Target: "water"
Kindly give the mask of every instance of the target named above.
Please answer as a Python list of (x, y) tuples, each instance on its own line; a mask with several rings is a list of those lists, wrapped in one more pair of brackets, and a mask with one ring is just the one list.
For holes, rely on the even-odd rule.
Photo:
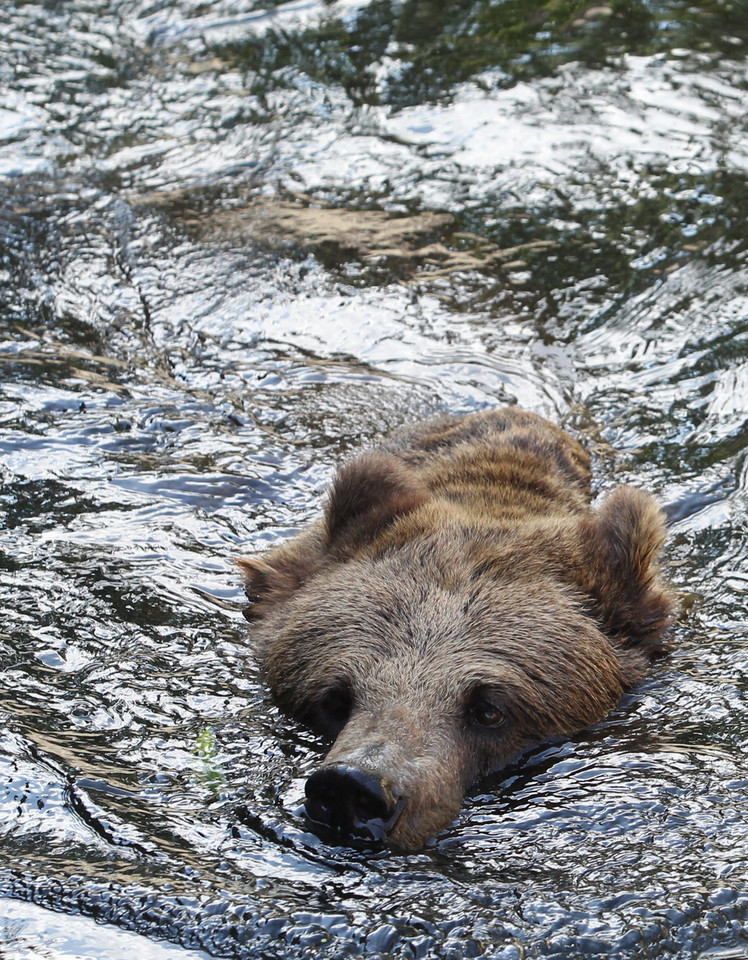
[[(0, 218), (2, 543), (0, 877), (5, 953), (109, 957), (131, 949), (140, 955), (240, 957), (622, 957), (732, 958), (748, 956), (748, 647), (746, 637), (748, 459), (748, 11), (742, 2), (487, 3), (291, 2), (51, 2), (6, 5), (0, 35)], [(685, 600), (674, 652), (606, 721), (568, 741), (546, 745), (473, 790), (456, 822), (419, 854), (366, 853), (328, 847), (308, 832), (299, 814), (304, 782), (323, 746), (273, 709), (248, 650), (233, 556), (269, 545), (314, 515), (336, 458), (404, 423), (443, 410), (468, 412), (511, 400), (574, 428), (594, 451), (598, 488), (631, 481), (657, 493), (671, 514), (668, 567)]]

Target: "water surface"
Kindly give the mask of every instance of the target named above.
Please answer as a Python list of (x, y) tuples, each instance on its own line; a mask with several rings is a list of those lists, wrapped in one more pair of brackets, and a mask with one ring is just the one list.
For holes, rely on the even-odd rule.
[[(165, 949), (154, 956), (275, 957), (748, 957), (748, 644), (746, 640), (748, 448), (748, 13), (743, 2), (453, 2), (217, 2), (11, 3), (0, 34), (0, 450), (3, 522), (0, 729), (0, 887), (7, 949), (37, 948), (40, 923), (78, 952)], [(467, 412), (515, 401), (575, 430), (594, 451), (597, 490), (632, 481), (658, 494), (672, 518), (668, 568), (685, 601), (674, 652), (603, 724), (542, 748), (473, 790), (456, 822), (419, 854), (366, 853), (328, 847), (309, 832), (299, 814), (304, 782), (323, 746), (272, 708), (249, 650), (233, 556), (269, 546), (315, 514), (336, 458), (408, 421), (442, 411)], [(103, 921), (112, 939), (91, 940), (81, 917)], [(143, 947), (115, 947), (127, 930)]]

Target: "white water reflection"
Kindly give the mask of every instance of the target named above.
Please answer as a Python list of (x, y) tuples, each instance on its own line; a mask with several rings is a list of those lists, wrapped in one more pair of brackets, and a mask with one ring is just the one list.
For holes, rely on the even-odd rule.
[(170, 944), (151, 941), (115, 927), (103, 927), (92, 919), (56, 913), (25, 902), (0, 899), (0, 949), (7, 960), (111, 960), (115, 957), (134, 955), (140, 960), (208, 960), (208, 953), (183, 949)]
[[(542, 202), (562, 179), (565, 190), (572, 190), (575, 206), (600, 203), (595, 180), (595, 168), (604, 167), (606, 183), (614, 182), (618, 191), (638, 190), (646, 174), (644, 164), (660, 160), (668, 170), (705, 173), (722, 164), (748, 170), (748, 122), (740, 86), (744, 66), (724, 64), (724, 77), (694, 71), (691, 65), (671, 61), (663, 57), (625, 57), (619, 69), (587, 70), (575, 64), (564, 65), (553, 78), (486, 92), (492, 77), (486, 76), (482, 85), (465, 84), (450, 105), (414, 105), (382, 120), (383, 129), (425, 152), (426, 158), (438, 153), (441, 170), (445, 157), (461, 171), (463, 188), (468, 182), (471, 201), (493, 193), (522, 194), (524, 203)], [(429, 201), (448, 208), (456, 203), (453, 191), (445, 188), (442, 197), (429, 196)]]
[(253, 3), (248, 4), (243, 0), (222, 0), (210, 4), (208, 13), (203, 2), (183, 2), (178, 5), (169, 4), (152, 13), (152, 3), (136, 3), (133, 10), (133, 29), (142, 42), (157, 45), (167, 45), (182, 42), (190, 43), (198, 50), (202, 50), (205, 43), (222, 43), (243, 36), (261, 35), (269, 30), (301, 30), (326, 19), (348, 17), (366, 5), (365, 0), (335, 0), (333, 8), (316, 0), (293, 0), (265, 9)]

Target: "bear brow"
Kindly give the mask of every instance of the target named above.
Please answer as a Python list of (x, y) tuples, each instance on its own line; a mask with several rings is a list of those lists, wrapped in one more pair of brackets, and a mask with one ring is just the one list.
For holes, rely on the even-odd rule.
[(516, 704), (516, 713), (526, 713), (528, 703), (547, 697), (556, 691), (554, 683), (538, 668), (515, 661), (504, 660), (498, 663), (495, 656), (486, 660), (479, 668), (462, 675), (461, 684), (465, 689), (474, 690), (481, 688), (494, 691), (511, 710), (512, 704)]

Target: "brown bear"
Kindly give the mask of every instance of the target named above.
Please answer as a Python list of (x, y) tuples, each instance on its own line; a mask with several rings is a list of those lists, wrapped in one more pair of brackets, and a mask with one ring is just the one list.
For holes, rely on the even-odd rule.
[(590, 508), (590, 456), (574, 438), (538, 415), (511, 408), (420, 424), (343, 465), (334, 479), (322, 519), (268, 554), (241, 559), (255, 643), (276, 702), (334, 742), (320, 768), (307, 780), (307, 816), (339, 841), (386, 840), (397, 849), (414, 851), (456, 817), (468, 785), (549, 736), (569, 734), (603, 718), (624, 692), (644, 676), (651, 658), (666, 649), (664, 635), (673, 609), (672, 595), (660, 579), (657, 558), (664, 539), (664, 516), (651, 495), (621, 486)]

